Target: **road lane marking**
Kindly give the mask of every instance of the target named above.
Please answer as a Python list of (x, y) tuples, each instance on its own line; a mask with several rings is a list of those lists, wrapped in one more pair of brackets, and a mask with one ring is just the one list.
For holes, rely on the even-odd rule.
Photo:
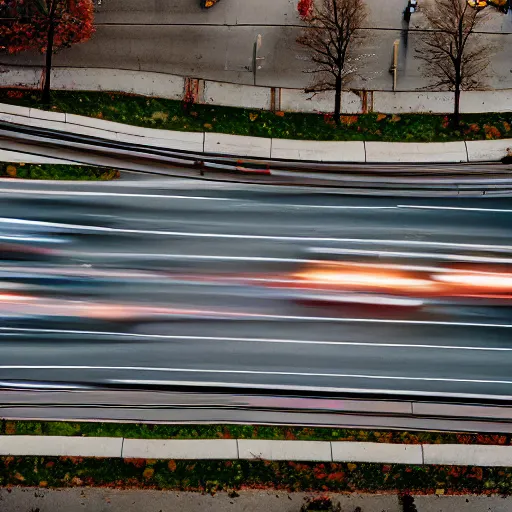
[(480, 212), (503, 213), (512, 213), (512, 210), (508, 209), (483, 208), (469, 207), (458, 207), (440, 206), (418, 205), (397, 205), (398, 208), (408, 209), (437, 210), (472, 212)]
[(468, 327), (510, 329), (512, 328), (512, 324), (494, 323), (458, 322), (453, 322), (437, 320), (416, 320), (372, 318), (338, 317), (303, 316), (293, 315), (284, 315), (257, 313), (209, 310), (171, 309), (172, 313), (170, 312), (163, 318), (159, 321), (164, 322), (166, 317), (170, 322), (174, 318), (183, 318), (202, 319), (206, 321), (226, 320), (249, 321), (282, 321), (305, 322), (346, 323), (380, 324), (403, 325), (442, 326), (447, 327)]
[(483, 208), (471, 207), (432, 206), (428, 205), (412, 205), (400, 204), (395, 206), (351, 205), (319, 205), (280, 203), (268, 203), (255, 200), (248, 200), (233, 198), (223, 198), (207, 196), (197, 196), (154, 194), (81, 191), (53, 190), (43, 189), (7, 189), (0, 189), (0, 194), (11, 194), (15, 193), (22, 194), (45, 195), (56, 196), (113, 197), (144, 198), (159, 198), (181, 200), (203, 200), (233, 202), (256, 203), (263, 206), (323, 209), (358, 210), (386, 210), (409, 209), (426, 210), (455, 211), (501, 213), (512, 213), (510, 209)]
[(9, 336), (13, 334), (31, 333), (32, 334), (69, 334), (76, 335), (117, 336), (127, 338), (134, 338), (138, 339), (142, 338), (160, 340), (172, 340), (234, 342), (249, 343), (302, 344), (308, 345), (361, 346), (384, 348), (405, 348), (480, 351), (512, 352), (512, 347), (490, 347), (424, 344), (402, 343), (390, 343), (368, 342), (313, 340), (298, 340), (292, 339), (270, 338), (232, 337), (210, 336), (177, 335), (130, 333), (103, 331), (83, 331), (77, 330), (43, 329), (17, 328), (0, 327), (0, 336)]
[(0, 223), (8, 224), (23, 225), (70, 229), (79, 229), (84, 231), (114, 233), (141, 234), (195, 238), (219, 238), (248, 240), (246, 239), (261, 240), (290, 241), (307, 242), (330, 242), (371, 244), (424, 246), (439, 247), (450, 247), (481, 250), (497, 250), (512, 251), (512, 246), (443, 242), (400, 240), (343, 238), (285, 236), (269, 235), (232, 234), (224, 233), (200, 233), (172, 231), (142, 230), (123, 228), (112, 228), (104, 226), (93, 226), (52, 222), (0, 217)]
[(76, 257), (82, 256), (85, 257), (98, 257), (102, 258), (106, 257), (125, 258), (144, 258), (186, 260), (225, 261), (269, 262), (290, 263), (312, 263), (310, 259), (289, 258), (242, 256), (227, 256), (176, 254), (142, 253), (105, 253), (93, 252), (87, 253), (76, 251), (66, 251), (65, 254)]
[(405, 258), (419, 258), (436, 259), (445, 261), (495, 263), (502, 263), (507, 264), (512, 263), (512, 259), (508, 258), (499, 258), (472, 256), (454, 254), (438, 253), (412, 252), (406, 252), (379, 250), (348, 249), (328, 248), (311, 248), (308, 252), (319, 254), (353, 255), (383, 256)]
[(59, 191), (35, 189), (0, 189), (0, 194), (10, 194), (15, 193), (41, 195), (83, 196), (114, 197), (143, 198), (154, 198), (177, 199), (203, 200), (220, 201), (237, 201), (236, 199), (226, 198), (221, 198), (202, 196), (194, 196), (176, 195), (154, 194), (128, 193), (106, 192), (78, 191)]
[(257, 204), (264, 207), (268, 206), (280, 208), (301, 208), (345, 210), (398, 210), (397, 206), (334, 205), (319, 205), (280, 203), (269, 203), (257, 200), (250, 200), (235, 198), (222, 198), (207, 196), (197, 196), (177, 195), (155, 194), (127, 193), (106, 192), (54, 190), (38, 189), (0, 189), (0, 194), (25, 194), (59, 196), (109, 197), (146, 198), (158, 198), (178, 200), (201, 200), (231, 202), (237, 202), (247, 204)]
[(482, 384), (497, 384), (508, 385), (512, 384), (512, 380), (482, 379), (469, 379), (437, 377), (419, 377), (387, 375), (375, 375), (340, 373), (300, 372), (253, 370), (209, 369), (187, 368), (148, 367), (142, 366), (102, 366), (80, 365), (0, 365), (0, 370), (86, 370), (158, 372), (163, 373), (190, 373), (248, 375), (281, 376), (333, 378), (343, 378), (377, 380), (410, 381), (427, 382), (444, 382), (459, 383)]

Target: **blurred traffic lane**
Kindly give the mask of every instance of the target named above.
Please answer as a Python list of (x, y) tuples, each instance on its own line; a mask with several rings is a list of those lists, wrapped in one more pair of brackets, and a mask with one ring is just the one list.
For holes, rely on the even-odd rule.
[[(119, 183), (105, 187), (65, 184), (6, 182), (0, 183), (0, 237), (19, 238), (20, 255), (35, 247), (56, 250), (61, 257), (9, 263), (3, 251), (0, 279), (2, 325), (0, 331), (0, 379), (130, 382), (168, 382), (183, 381), (241, 383), (263, 386), (295, 386), (479, 394), (512, 395), (509, 379), (512, 357), (512, 308), (508, 307), (509, 279), (512, 256), (511, 229), (512, 200), (407, 200), (407, 204), (389, 199), (350, 198), (324, 193), (297, 193), (294, 189), (264, 190), (259, 187), (211, 188), (202, 182), (194, 189), (173, 189), (171, 179), (159, 188), (137, 187)], [(415, 290), (409, 297), (418, 303), (413, 307), (395, 307), (404, 281), (385, 278), (387, 289), (377, 286), (375, 270), (389, 272), (390, 264), (403, 277), (427, 267), (422, 276), (436, 289), (426, 294)], [(301, 281), (294, 281), (309, 260), (338, 261), (335, 273)], [(469, 305), (458, 298), (489, 293), (489, 285), (504, 295), (506, 306), (488, 303), (488, 295)], [(339, 268), (352, 268), (350, 276), (340, 274)], [(31, 298), (12, 300), (15, 294)], [(23, 287), (15, 291), (8, 288), (14, 284)], [(327, 288), (332, 297), (322, 297)]]
[[(113, 380), (168, 381), (243, 383), (258, 385), (330, 387), (372, 389), (394, 389), (429, 392), (510, 395), (510, 352), (493, 350), (482, 343), (471, 350), (464, 346), (449, 349), (412, 343), (395, 346), (387, 346), (376, 341), (368, 346), (311, 343), (306, 340), (301, 343), (287, 337), (288, 324), (279, 328), (281, 342), (240, 338), (237, 342), (226, 338), (206, 339), (146, 339), (128, 343), (121, 338), (115, 342), (87, 342), (82, 340), (47, 343), (1, 341), (7, 354), (0, 366), (3, 380), (17, 379), (48, 380), (49, 373), (54, 380), (92, 382), (108, 382)], [(396, 334), (423, 342), (435, 339), (442, 329), (436, 328), (425, 335), (423, 326), (405, 328), (384, 329), (384, 335)], [(274, 325), (251, 325), (251, 334), (275, 335), (276, 330)], [(338, 339), (349, 339), (358, 332), (357, 326), (348, 325), (342, 332), (338, 331)], [(196, 326), (195, 333), (205, 332), (204, 337), (217, 331), (214, 325)], [(490, 334), (504, 344), (510, 333), (499, 334), (491, 329)], [(324, 326), (319, 324), (308, 329), (310, 335), (322, 333)], [(471, 328), (460, 330), (457, 336), (471, 335)], [(368, 340), (368, 331), (359, 330), (360, 335)], [(379, 326), (378, 339), (384, 339)], [(232, 333), (235, 326), (225, 326)]]

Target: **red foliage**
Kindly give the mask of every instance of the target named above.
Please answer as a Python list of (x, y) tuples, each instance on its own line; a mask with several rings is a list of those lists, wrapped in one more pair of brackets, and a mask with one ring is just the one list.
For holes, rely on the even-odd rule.
[(10, 98), (15, 99), (19, 99), (23, 98), (24, 94), (22, 91), (10, 90), (8, 91), (7, 92), (7, 96)]
[(313, 7), (313, 0), (299, 0), (297, 8), (299, 13), (300, 18), (305, 21), (309, 19), (312, 13)]
[(483, 469), (480, 467), (474, 467), (473, 469), (473, 473), (468, 475), (468, 476), (476, 479), (480, 481), (483, 479)]
[(338, 472), (337, 472), (329, 474), (327, 478), (330, 481), (334, 481), (341, 482), (344, 480), (345, 476), (344, 472), (340, 472), (342, 471)]
[(460, 476), (460, 472), (458, 467), (456, 466), (452, 466), (448, 472), (448, 475), (455, 478), (459, 478)]
[(324, 117), (324, 121), (326, 124), (334, 126), (335, 124), (335, 122), (332, 114), (324, 114), (323, 119)]
[(233, 436), (232, 435), (228, 428), (224, 428), (223, 430), (222, 437), (224, 439), (232, 439)]
[(295, 435), (291, 430), (286, 430), (285, 433), (285, 439), (288, 440), (296, 440), (296, 436)]
[(94, 32), (93, 21), (93, 7), (92, 0), (47, 0), (43, 2), (33, 2), (27, 3), (23, 0), (11, 0), (9, 4), (9, 10), (14, 18), (13, 22), (0, 25), (0, 38), (6, 40), (8, 53), (16, 53), (31, 49), (36, 49), (42, 52), (46, 52), (48, 41), (48, 34), (51, 22), (50, 9), (52, 2), (56, 2), (55, 13), (53, 17), (54, 29), (53, 52), (69, 47), (73, 44), (88, 40)]
[(140, 468), (145, 467), (146, 463), (145, 459), (141, 458), (126, 458), (124, 463), (128, 463), (133, 465), (137, 468)]

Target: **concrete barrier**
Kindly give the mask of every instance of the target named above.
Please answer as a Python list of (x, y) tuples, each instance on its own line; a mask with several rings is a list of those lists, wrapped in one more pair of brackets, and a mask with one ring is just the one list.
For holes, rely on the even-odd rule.
[(423, 447), (425, 464), (441, 464), (483, 466), (503, 466), (507, 467), (512, 466), (512, 446), (460, 445), (454, 444), (450, 445), (434, 444), (425, 444)]
[(243, 158), (257, 157), (299, 161), (373, 163), (448, 163), (498, 161), (507, 154), (507, 149), (512, 147), (512, 139), (481, 141), (462, 141), (443, 143), (401, 143), (349, 141), (307, 141), (284, 139), (275, 139), (215, 133), (185, 132), (135, 126), (106, 120), (71, 114), (0, 104), (0, 120), (21, 125), (69, 132), (84, 135), (94, 136), (110, 140), (198, 153), (219, 153)]
[(82, 90), (123, 92), (176, 100), (183, 99), (185, 78), (180, 76), (146, 71), (142, 72), (126, 70), (118, 70), (98, 68), (53, 68), (52, 88), (56, 90), (74, 90), (78, 88)]
[(237, 107), (243, 104), (245, 108), (249, 108), (265, 110), (270, 110), (271, 106), (271, 89), (267, 87), (262, 87), (224, 83), (209, 81), (204, 81), (204, 98), (203, 102), (207, 104)]
[(278, 159), (299, 160), (325, 162), (365, 162), (365, 151), (364, 142), (360, 141), (309, 141), (282, 139), (272, 139), (271, 156), (272, 159)]
[(0, 113), (11, 114), (17, 115), (20, 116), (30, 117), (30, 111), (31, 109), (27, 107), (5, 104), (1, 103), (3, 104), (0, 104)]
[(61, 160), (57, 158), (46, 157), (37, 155), (32, 155), (24, 153), (19, 153), (15, 151), (5, 150), (0, 150), (0, 161), (3, 162), (21, 163), (48, 164), (66, 164), (73, 165), (76, 163), (65, 160)]
[(453, 93), (449, 92), (404, 92), (374, 91), (373, 96), (373, 111), (376, 112), (389, 114), (412, 113), (426, 113), (445, 114), (453, 111)]
[(366, 163), (454, 163), (467, 162), (467, 158), (466, 147), (464, 141), (456, 141), (458, 142), (438, 143), (398, 143), (376, 142), (365, 142), (366, 158)]
[(270, 158), (271, 146), (271, 139), (266, 138), (243, 136), (215, 133), (205, 133), (204, 146), (205, 153), (218, 153), (243, 157), (253, 157)]
[(423, 464), (422, 445), (409, 445), (405, 444), (401, 445), (385, 443), (357, 442), (332, 442), (332, 453), (333, 461), (346, 462), (350, 462), (354, 461), (365, 462), (407, 464)]
[(238, 459), (238, 454), (237, 441), (233, 439), (173, 440), (126, 439), (123, 444), (122, 455), (125, 458), (178, 459)]
[(512, 139), (504, 139), (502, 140), (493, 140), (471, 141), (467, 141), (466, 143), (468, 158), (469, 162), (498, 161), (507, 155), (507, 150), (512, 147)]
[(503, 90), (483, 91), (466, 91), (461, 93), (460, 109), (462, 113), (500, 112), (512, 112), (512, 90), (508, 89)]
[[(59, 67), (52, 70), (52, 87), (57, 90), (106, 91), (123, 92), (176, 100), (182, 100), (184, 96), (186, 77), (163, 73), (115, 69)], [(343, 114), (356, 114), (364, 111), (388, 113), (392, 114), (425, 112), (443, 114), (450, 114), (453, 110), (453, 93), (448, 91), (380, 91), (364, 90), (359, 94), (352, 91), (342, 91), (341, 109)], [(203, 99), (199, 98), (198, 103), (214, 104), (259, 109), (270, 109), (271, 87), (266, 87), (201, 80), (203, 84)], [(306, 93), (301, 89), (276, 88), (277, 107), (283, 110), (293, 112), (323, 112), (332, 113), (334, 106), (334, 92)], [(503, 89), (490, 91), (462, 91), (460, 108), (462, 113), (493, 112), (512, 112), (512, 89)], [(43, 68), (39, 66), (14, 68), (0, 67), (0, 81), (4, 87), (19, 86), (34, 88), (40, 86), (42, 81)], [(368, 99), (368, 105), (361, 99), (364, 94)]]
[(277, 461), (278, 460), (317, 461), (332, 461), (331, 450), (330, 443), (319, 441), (290, 441), (242, 439), (238, 440), (239, 456), (240, 459), (259, 459)]
[[(281, 91), (280, 109), (284, 111), (295, 112), (315, 113), (320, 112), (332, 113), (334, 106), (334, 91), (329, 91), (314, 93), (306, 93), (301, 89), (283, 89)], [(348, 91), (342, 91), (341, 110), (343, 114), (354, 114), (361, 113), (363, 107), (361, 98), (352, 92)]]
[(35, 88), (41, 86), (43, 67), (12, 67), (0, 66), (0, 81), (4, 87), (15, 86)]
[(48, 436), (43, 439), (39, 436), (22, 435), (20, 436), (9, 436), (0, 436), (0, 455), (37, 456), (44, 456), (51, 452), (54, 456), (105, 457), (120, 457), (123, 438), (93, 437)]
[(66, 123), (66, 114), (61, 112), (47, 111), (38, 109), (30, 108), (29, 111), (29, 117), (36, 119), (55, 121)]

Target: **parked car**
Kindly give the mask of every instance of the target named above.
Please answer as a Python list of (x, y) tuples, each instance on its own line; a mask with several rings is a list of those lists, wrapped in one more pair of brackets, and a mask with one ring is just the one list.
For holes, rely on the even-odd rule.
[(487, 7), (488, 3), (487, 0), (468, 0), (468, 4), (469, 6), (478, 10), (480, 10), (486, 7)]

